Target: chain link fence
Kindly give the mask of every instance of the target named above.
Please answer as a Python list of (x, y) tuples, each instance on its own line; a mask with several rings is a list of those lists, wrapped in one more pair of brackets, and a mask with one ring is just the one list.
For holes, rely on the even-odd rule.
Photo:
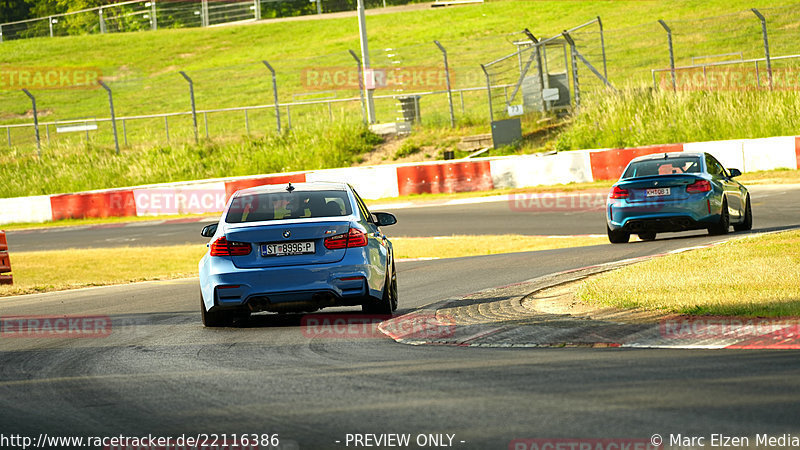
[[(141, 31), (168, 28), (205, 27), (245, 21), (356, 10), (356, 0), (147, 0), (133, 0), (42, 17), (0, 24), (0, 42), (18, 39), (104, 33)], [(365, 7), (372, 8), (406, 4), (414, 0), (365, 0)]]
[[(344, 51), (311, 57), (249, 62), (198, 70), (184, 69), (185, 79), (177, 67), (165, 67), (161, 73), (137, 74), (122, 66), (104, 80), (112, 94), (119, 146), (132, 147), (192, 142), (197, 138), (225, 139), (256, 138), (311, 124), (365, 119), (364, 82), (373, 90), (377, 122), (421, 122), (425, 125), (446, 126), (461, 123), (478, 123), (531, 113), (570, 111), (588, 98), (630, 88), (681, 89), (786, 89), (792, 83), (799, 87), (800, 42), (795, 39), (800, 21), (800, 4), (736, 12), (716, 17), (650, 22), (633, 27), (609, 28), (599, 16), (566, 31), (545, 37), (534, 29), (509, 33), (478, 33), (470, 38), (429, 41), (410, 46), (370, 48), (372, 76), (360, 73), (360, 52)], [(42, 146), (72, 146), (88, 141), (101, 146), (115, 146), (108, 92), (97, 89), (54, 89), (34, 91)], [(0, 92), (1, 105), (0, 146), (28, 149), (37, 144), (31, 99), (17, 90)], [(225, 1), (229, 19), (246, 13), (244, 5), (249, 2)], [(143, 10), (124, 21), (107, 21), (105, 29), (124, 30), (126, 25), (109, 25), (145, 20)], [(63, 117), (62, 110), (93, 111), (91, 117)], [(161, 1), (156, 8), (180, 8), (181, 1)], [(188, 22), (196, 13), (180, 15), (173, 11), (172, 16)], [(715, 72), (724, 69), (727, 78), (712, 80)], [(131, 13), (148, 2), (136, 2), (129, 4)], [(205, 16), (213, 23), (211, 8)], [(107, 18), (121, 14), (108, 12)]]

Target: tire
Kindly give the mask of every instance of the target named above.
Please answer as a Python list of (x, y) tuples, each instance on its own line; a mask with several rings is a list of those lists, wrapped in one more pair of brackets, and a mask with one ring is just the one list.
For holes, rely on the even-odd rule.
[(392, 312), (397, 309), (397, 292), (396, 275), (394, 271), (394, 263), (392, 266), (392, 274), (391, 278), (387, 270), (384, 291), (381, 299), (374, 299), (369, 303), (362, 305), (362, 311), (366, 313), (385, 315), (392, 315)]
[(655, 240), (657, 233), (653, 232), (646, 232), (642, 233), (638, 234), (639, 239), (643, 240), (644, 241), (650, 241)]
[(723, 199), (721, 210), (720, 218), (719, 222), (713, 225), (708, 228), (709, 234), (714, 235), (723, 235), (729, 233), (730, 224), (730, 220), (727, 203), (727, 199)]
[(202, 322), (205, 327), (222, 327), (228, 325), (232, 322), (233, 316), (230, 311), (217, 311), (213, 312), (207, 311), (201, 295), (200, 300), (200, 305)]
[(610, 243), (617, 244), (625, 243), (629, 242), (630, 237), (630, 233), (622, 230), (611, 230), (607, 225), (607, 232)]
[(750, 197), (749, 194), (746, 198), (745, 216), (743, 222), (733, 225), (735, 231), (739, 232), (740, 231), (750, 231), (752, 228), (752, 214)]

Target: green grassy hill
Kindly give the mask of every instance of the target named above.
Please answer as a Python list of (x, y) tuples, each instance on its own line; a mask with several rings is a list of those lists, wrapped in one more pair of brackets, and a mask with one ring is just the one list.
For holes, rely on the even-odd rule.
[[(635, 90), (652, 84), (650, 69), (668, 67), (666, 35), (655, 20), (664, 19), (673, 29), (677, 65), (691, 64), (693, 57), (733, 53), (749, 58), (763, 57), (760, 24), (748, 8), (758, 7), (767, 18), (773, 56), (800, 53), (800, 6), (779, 7), (782, 2), (747, 0), (595, 1), (488, 1), (484, 4), (421, 10), (371, 16), (367, 19), (373, 67), (441, 67), (441, 54), (431, 41), (438, 39), (447, 49), (456, 89), (486, 85), (479, 65), (516, 50), (511, 41), (524, 37), (518, 32), (526, 27), (539, 37), (547, 37), (600, 16), (603, 20), (609, 80), (630, 93), (620, 97), (600, 95), (600, 83), (582, 67), (583, 114), (576, 115), (548, 145), (563, 149), (628, 145), (684, 140), (748, 137), (796, 132), (797, 91), (784, 89), (780, 94), (725, 92), (713, 95), (692, 92), (677, 96)], [(193, 78), (198, 109), (272, 104), (272, 88), (269, 73), (260, 61), (267, 60), (276, 68), (281, 103), (310, 99), (316, 90), (302, 77), (310, 71), (348, 70), (356, 64), (346, 50), (359, 48), (356, 17), (323, 20), (267, 21), (245, 25), (7, 41), (0, 44), (0, 71), (36, 67), (98, 67), (113, 90), (117, 116), (189, 111), (188, 85), (177, 71), (184, 70)], [(113, 141), (110, 127), (103, 123), (87, 144), (82, 133), (56, 134), (53, 127), (42, 128), (45, 144), (42, 161), (36, 158), (32, 129), (11, 129), (12, 147), (0, 133), (0, 175), (16, 181), (0, 189), (1, 197), (213, 176), (234, 175), (346, 165), (376, 142), (374, 137), (360, 130), (360, 104), (350, 101), (330, 108), (318, 105), (291, 108), (294, 136), (290, 139), (275, 137), (274, 111), (267, 109), (251, 112), (247, 118), (250, 131), (246, 137), (244, 114), (240, 111), (210, 114), (199, 119), (201, 136), (207, 125), (212, 141), (194, 147), (189, 116), (169, 118), (170, 140), (167, 144), (163, 119), (126, 121), (129, 146), (117, 158), (109, 151)], [(41, 122), (108, 116), (107, 96), (101, 89), (36, 90)], [(456, 97), (457, 134), (489, 132), (486, 90), (464, 93), (464, 110)], [(0, 90), (0, 125), (31, 122), (29, 100), (20, 90)], [(447, 125), (446, 97), (440, 94), (422, 99), (423, 126), (431, 128)], [(580, 50), (597, 66), (601, 67), (598, 27), (594, 25), (574, 34)], [(379, 122), (394, 121), (397, 115), (395, 99), (376, 100)], [(357, 97), (357, 89), (338, 89), (320, 94), (340, 99)], [(377, 90), (376, 95), (401, 95), (401, 90)], [(213, 165), (203, 160), (210, 154), (220, 155)], [(330, 143), (346, 141), (345, 150), (333, 148)], [(281, 111), (284, 127), (289, 120), (286, 109)], [(263, 152), (273, 155), (268, 158), (252, 156)], [(776, 64), (776, 68), (791, 67), (787, 62)], [(358, 142), (341, 138), (350, 133)], [(308, 148), (288, 149), (300, 143)]]

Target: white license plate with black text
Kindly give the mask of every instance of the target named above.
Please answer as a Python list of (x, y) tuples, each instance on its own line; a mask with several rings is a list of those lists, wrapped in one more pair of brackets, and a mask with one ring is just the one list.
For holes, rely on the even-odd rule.
[(670, 195), (670, 188), (651, 188), (653, 189), (647, 189), (645, 194), (649, 197), (658, 196), (665, 196)]
[(315, 253), (315, 241), (299, 241), (295, 242), (276, 243), (262, 244), (260, 247), (261, 256), (267, 257), (276, 256), (298, 255), (305, 254), (311, 254)]

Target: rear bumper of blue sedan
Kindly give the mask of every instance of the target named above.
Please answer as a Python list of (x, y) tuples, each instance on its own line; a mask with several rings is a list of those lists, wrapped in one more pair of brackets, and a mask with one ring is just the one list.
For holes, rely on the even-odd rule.
[(343, 260), (335, 263), (248, 269), (236, 267), (229, 257), (211, 257), (207, 255), (202, 259), (199, 265), (202, 297), (207, 310), (234, 309), (246, 309), (250, 311), (295, 312), (314, 311), (321, 308), (333, 306), (349, 306), (362, 304), (368, 295), (381, 295), (369, 288), (375, 285), (374, 274), (369, 264), (365, 264), (362, 253), (349, 251)]
[(713, 195), (703, 195), (692, 199), (669, 201), (638, 203), (631, 203), (624, 199), (610, 201), (607, 205), (607, 223), (610, 230), (624, 230), (632, 233), (647, 232), (674, 232), (708, 228), (719, 221), (721, 205)]

